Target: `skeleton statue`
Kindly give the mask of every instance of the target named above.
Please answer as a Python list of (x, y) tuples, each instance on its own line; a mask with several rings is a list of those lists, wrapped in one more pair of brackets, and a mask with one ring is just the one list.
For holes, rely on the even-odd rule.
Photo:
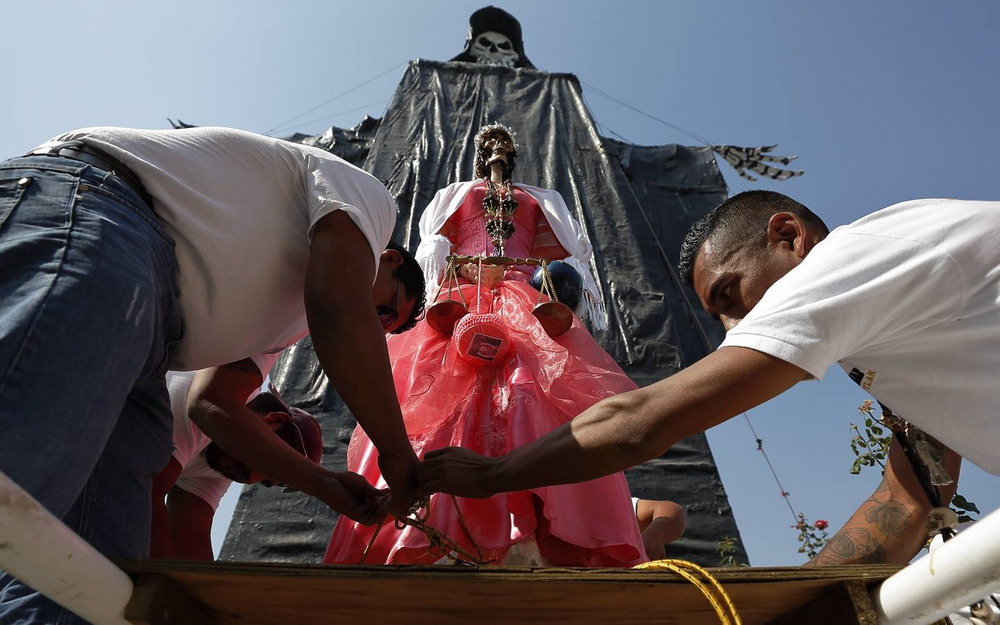
[(501, 9), (492, 6), (488, 6), (474, 12), (470, 17), (470, 29), (465, 45), (465, 51), (450, 60), (491, 65), (534, 69), (535, 67), (525, 55), (520, 24), (516, 18)]
[[(499, 122), (483, 126), (475, 136), (474, 179), (452, 183), (437, 192), (420, 217), (421, 241), (415, 255), (429, 280), (431, 308), (412, 331), (386, 341), (405, 427), (417, 453), (454, 444), (491, 456), (501, 455), (571, 420), (578, 412), (611, 395), (637, 388), (580, 322), (580, 315), (589, 317), (595, 329), (606, 329), (607, 315), (597, 277), (591, 267), (592, 248), (586, 233), (557, 191), (511, 181), (519, 148), (512, 130)], [(324, 559), (326, 563), (423, 564), (454, 560), (522, 566), (632, 566), (646, 559), (624, 474), (619, 473), (583, 483), (495, 496), (481, 500), (432, 495), (411, 523), (387, 523), (376, 530), (341, 515)], [(382, 479), (374, 446), (360, 427), (353, 434), (348, 453), (348, 467), (375, 484)], [(561, 266), (570, 289), (562, 289), (551, 266)]]

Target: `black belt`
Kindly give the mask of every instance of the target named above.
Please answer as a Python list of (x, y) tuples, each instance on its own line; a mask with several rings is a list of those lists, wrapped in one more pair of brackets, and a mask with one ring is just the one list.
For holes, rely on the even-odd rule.
[(69, 158), (83, 162), (115, 175), (136, 193), (149, 208), (153, 208), (152, 197), (144, 187), (137, 175), (121, 162), (108, 154), (92, 146), (83, 143), (47, 151), (37, 152), (33, 154), (56, 155)]

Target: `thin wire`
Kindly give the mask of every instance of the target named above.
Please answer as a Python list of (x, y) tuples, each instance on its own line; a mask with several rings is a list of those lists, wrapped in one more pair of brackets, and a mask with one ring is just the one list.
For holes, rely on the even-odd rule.
[(330, 103), (387, 74), (406, 64), (406, 60), (357, 85), (309, 109), (290, 119), (275, 126), (263, 134), (270, 136), (275, 131), (288, 125), (313, 111)]
[(389, 99), (383, 99), (378, 101), (373, 102), (350, 109), (341, 111), (337, 113), (314, 119), (298, 123), (290, 127), (300, 127), (322, 121), (327, 120), (352, 112), (365, 109), (372, 106), (385, 103), (389, 101)]
[[(690, 316), (710, 353), (717, 348), (710, 339), (675, 271), (673, 266), (669, 259), (661, 242), (653, 229), (650, 218), (638, 198), (630, 181), (628, 185), (630, 193), (644, 220), (670, 276), (682, 298)], [(793, 516), (794, 522), (799, 523), (799, 516), (792, 505), (789, 492), (785, 490), (763, 445), (763, 441), (758, 435), (750, 420), (748, 412), (742, 412), (743, 416), (754, 437), (758, 450), (763, 456), (785, 502)], [(605, 96), (658, 121), (662, 121), (606, 94), (592, 87), (587, 86)], [(708, 144), (706, 140), (676, 127), (669, 123), (663, 122), (667, 125), (682, 131)], [(589, 109), (589, 105), (584, 97), (584, 105)]]
[[(629, 144), (634, 145), (634, 142), (626, 138), (612, 129), (599, 122), (595, 120), (595, 124), (601, 129), (606, 132), (613, 135), (622, 141)], [(589, 105), (588, 103), (588, 108), (592, 108)]]
[[(687, 308), (688, 312), (700, 334), (703, 341), (709, 352), (713, 351), (718, 347), (712, 343), (698, 317), (696, 311), (690, 301), (687, 294), (668, 256), (662, 243), (655, 232), (650, 219), (644, 207), (640, 201), (630, 181), (625, 177), (629, 191), (635, 204), (639, 209), (642, 217), (657, 247), (660, 256), (676, 289), (680, 293)], [(589, 110), (589, 106), (584, 99), (584, 103), (593, 118), (593, 114)]]
[(766, 452), (763, 447), (763, 441), (758, 435), (750, 421), (748, 414), (744, 411), (743, 416), (755, 439), (758, 451), (762, 454), (771, 472), (773, 477), (779, 488), (782, 497), (785, 501), (792, 515), (795, 522), (799, 523), (799, 516), (792, 505), (790, 499), (790, 494), (784, 488)]
[(598, 94), (612, 101), (633, 111), (684, 134), (693, 138), (707, 146), (715, 145), (716, 143), (711, 141), (706, 138), (678, 126), (644, 111), (613, 96), (593, 86), (581, 81), (581, 84)]
[[(667, 258), (664, 248), (652, 228), (649, 218), (637, 197), (631, 184), (629, 182), (629, 189), (656, 243), (670, 276), (682, 297), (684, 303), (693, 322), (706, 346), (710, 352), (716, 350), (717, 346), (713, 344), (687, 295), (672, 265)], [(784, 500), (789, 508), (796, 523), (799, 519), (798, 514), (792, 506), (789, 493), (785, 490), (763, 445), (763, 441), (758, 435), (750, 420), (748, 412), (742, 412), (743, 416), (754, 437), (758, 450), (764, 458)]]

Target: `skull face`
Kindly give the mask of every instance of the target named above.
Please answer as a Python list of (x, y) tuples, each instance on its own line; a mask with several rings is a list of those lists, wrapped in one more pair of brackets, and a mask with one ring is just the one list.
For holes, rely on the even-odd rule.
[(515, 50), (511, 41), (506, 35), (493, 31), (484, 31), (477, 36), (469, 52), (477, 59), (477, 63), (510, 67), (514, 67), (519, 59), (519, 56)]
[(509, 137), (501, 133), (494, 133), (484, 138), (481, 150), (481, 155), (488, 168), (494, 163), (500, 163), (503, 165), (505, 172), (510, 169), (510, 157), (514, 150), (513, 143)]
[(474, 165), (474, 171), (476, 178), (491, 178), (491, 164), (496, 163), (503, 164), (503, 180), (509, 180), (515, 167), (517, 150), (511, 130), (499, 123), (495, 123), (484, 126), (480, 129), (475, 138), (476, 153)]

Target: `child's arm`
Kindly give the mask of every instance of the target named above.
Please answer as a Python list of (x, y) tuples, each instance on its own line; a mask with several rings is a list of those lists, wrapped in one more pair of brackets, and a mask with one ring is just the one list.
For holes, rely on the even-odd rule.
[(647, 556), (652, 560), (663, 559), (665, 555), (665, 545), (681, 537), (686, 527), (686, 511), (682, 506), (670, 501), (663, 501), (639, 499), (636, 508), (636, 514), (643, 540)]

